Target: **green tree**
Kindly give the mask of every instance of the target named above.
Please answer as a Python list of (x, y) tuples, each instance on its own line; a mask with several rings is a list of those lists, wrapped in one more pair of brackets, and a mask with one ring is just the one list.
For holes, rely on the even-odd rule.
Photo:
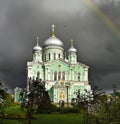
[(83, 114), (84, 124), (98, 124), (99, 121), (97, 120), (99, 120), (97, 114), (98, 116), (98, 111), (102, 109), (99, 109), (102, 107), (107, 100), (107, 98), (105, 94), (102, 90), (102, 89), (97, 88), (99, 87), (94, 87), (92, 91), (88, 91), (85, 89), (84, 93), (81, 93), (79, 89), (77, 93), (76, 92), (77, 96), (77, 106), (80, 106), (78, 107), (83, 109)]
[(46, 91), (45, 86), (45, 82), (38, 78), (35, 80), (31, 80), (30, 78), (29, 89), (30, 93), (29, 91), (30, 98), (33, 102), (33, 104), (38, 113), (51, 113), (49, 112), (53, 111), (53, 106), (50, 100), (48, 93), (48, 91)]
[[(105, 95), (103, 94), (99, 96), (99, 107), (97, 108), (93, 106), (93, 107), (95, 111), (95, 113), (93, 113), (89, 114), (89, 117), (93, 119), (86, 124), (119, 124), (120, 122), (120, 93), (117, 86), (115, 85), (113, 85), (113, 92), (109, 94), (105, 94)], [(96, 103), (95, 100), (94, 103)]]
[(11, 94), (9, 93), (7, 93), (6, 96), (6, 104), (8, 107), (14, 104), (14, 101)]
[(24, 88), (21, 92), (20, 95), (21, 106), (22, 108), (26, 108), (27, 110), (28, 124), (31, 124), (31, 118), (32, 118), (34, 113), (49, 113), (54, 110), (52, 109), (54, 108), (50, 100), (48, 93), (45, 88), (45, 82), (38, 78), (35, 80), (31, 80), (31, 79), (30, 77), (28, 84), (29, 82), (28, 86), (28, 90), (27, 92)]
[(6, 102), (7, 104), (6, 100), (7, 94), (7, 89), (3, 87), (2, 81), (0, 81), (0, 114), (4, 114), (4, 111), (7, 106)]
[(76, 103), (77, 107), (79, 107), (82, 111), (83, 109), (83, 116), (84, 124), (87, 124), (88, 118), (88, 113), (90, 109), (92, 101), (93, 101), (93, 98), (92, 91), (89, 91), (85, 89), (84, 92), (81, 92), (80, 89), (76, 92), (77, 98), (77, 105)]
[[(108, 99), (105, 103), (104, 101), (104, 105), (103, 103), (102, 108), (99, 112), (98, 115), (100, 115), (99, 118), (100, 116), (100, 120), (104, 120), (100, 122), (102, 122), (112, 124), (119, 124), (120, 122), (120, 92), (116, 89), (114, 89), (116, 87), (113, 87), (113, 92), (114, 93), (109, 94)], [(104, 113), (104, 117), (103, 115)]]

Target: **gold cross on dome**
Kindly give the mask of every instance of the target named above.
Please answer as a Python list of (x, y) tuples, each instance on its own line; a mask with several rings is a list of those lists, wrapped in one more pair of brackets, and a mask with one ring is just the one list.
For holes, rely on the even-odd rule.
[(72, 47), (74, 42), (72, 38), (71, 40), (71, 45)]
[(38, 46), (39, 44), (39, 37), (36, 37), (36, 40)]
[(55, 36), (55, 25), (53, 24), (51, 25), (52, 31), (52, 36)]

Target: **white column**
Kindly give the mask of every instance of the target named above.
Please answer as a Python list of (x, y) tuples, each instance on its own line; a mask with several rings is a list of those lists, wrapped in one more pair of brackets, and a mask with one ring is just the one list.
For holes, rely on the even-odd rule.
[(75, 62), (77, 62), (77, 55), (75, 55)]
[(71, 80), (73, 80), (73, 73), (71, 68)]
[(66, 74), (67, 72), (65, 70), (65, 81), (66, 79)]
[(85, 70), (84, 74), (85, 72), (84, 77), (84, 81), (88, 81), (88, 68), (85, 68), (84, 72)]
[(51, 57), (50, 60), (53, 60), (53, 53), (50, 53)]
[(71, 70), (70, 68), (69, 80), (71, 80)]
[[(45, 80), (49, 79), (48, 78), (48, 73), (47, 72), (48, 68), (45, 68)], [(44, 71), (43, 73), (43, 78), (44, 76)]]
[(42, 62), (42, 53), (40, 56), (40, 62)]
[(48, 80), (50, 80), (50, 71), (48, 69)]
[(58, 59), (58, 53), (56, 53), (56, 59)]
[(68, 74), (68, 80), (71, 80), (71, 71), (69, 71)]
[(52, 70), (52, 80), (54, 80), (54, 72)]

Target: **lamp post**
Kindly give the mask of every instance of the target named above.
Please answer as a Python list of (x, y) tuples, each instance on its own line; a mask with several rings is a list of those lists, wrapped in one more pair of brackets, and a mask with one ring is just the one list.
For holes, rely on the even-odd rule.
[(69, 107), (69, 101), (68, 92), (69, 90), (68, 89), (70, 88), (70, 84), (68, 83), (64, 83), (66, 84), (66, 88), (67, 98), (67, 107)]
[(69, 86), (68, 85), (66, 86), (67, 92), (67, 107), (69, 106), (68, 103), (69, 105), (68, 101), (69, 103), (68, 98), (68, 90)]

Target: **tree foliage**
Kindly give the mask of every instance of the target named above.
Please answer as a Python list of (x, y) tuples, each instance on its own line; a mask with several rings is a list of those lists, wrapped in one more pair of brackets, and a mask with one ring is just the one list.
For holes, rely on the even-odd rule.
[(0, 82), (0, 113), (3, 114), (4, 114), (4, 111), (7, 106), (6, 98), (7, 96), (7, 89), (4, 88), (1, 80)]
[[(101, 101), (98, 103), (99, 102), (95, 101), (93, 102), (95, 103), (92, 105), (94, 109), (97, 112), (93, 113), (89, 113), (89, 117), (88, 115), (89, 120), (87, 124), (119, 124), (120, 122), (120, 93), (117, 86), (115, 85), (113, 85), (113, 92), (109, 94), (103, 94), (98, 97), (98, 101)], [(95, 104), (97, 105), (99, 104), (99, 107), (96, 109), (93, 105)]]
[(53, 111), (55, 107), (52, 104), (49, 97), (48, 93), (45, 88), (45, 82), (38, 78), (35, 80), (31, 80), (31, 79), (30, 77), (28, 84), (29, 82), (28, 87), (28, 89), (27, 90), (23, 89), (20, 94), (21, 107), (24, 108), (24, 106), (27, 110), (27, 113), (29, 119), (34, 113), (49, 113)]

